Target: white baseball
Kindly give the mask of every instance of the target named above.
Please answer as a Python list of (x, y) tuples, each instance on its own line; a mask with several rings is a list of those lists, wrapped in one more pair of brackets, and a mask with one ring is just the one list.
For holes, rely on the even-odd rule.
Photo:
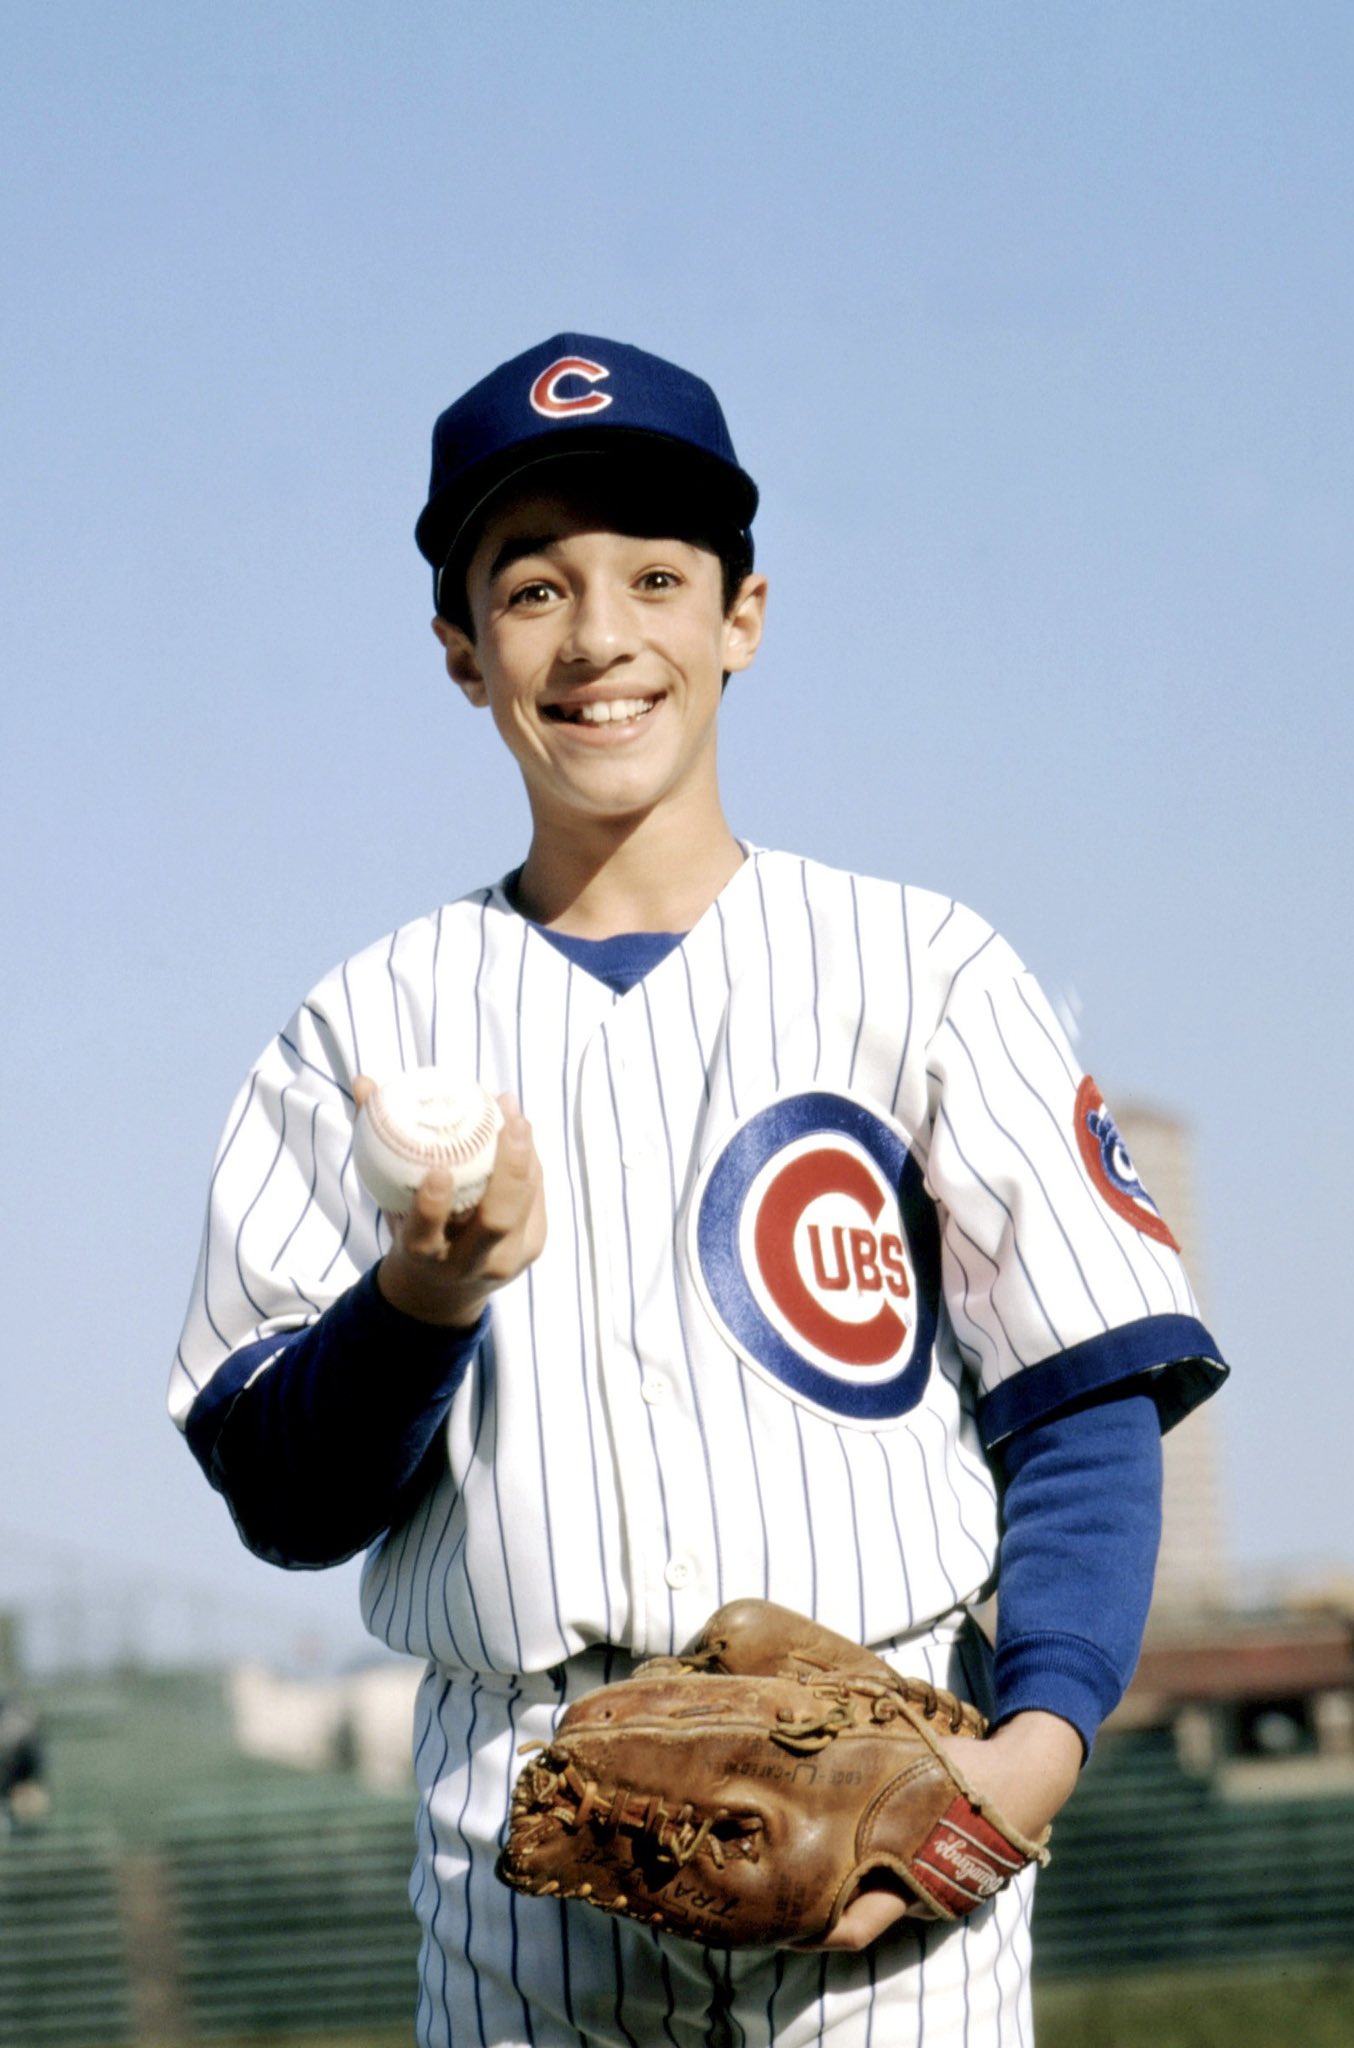
[(502, 1114), (497, 1101), (474, 1079), (432, 1065), (392, 1075), (375, 1088), (358, 1112), (353, 1132), (353, 1157), (360, 1179), (383, 1211), (396, 1218), (407, 1214), (423, 1177), (432, 1167), (444, 1167), (452, 1173), (453, 1215), (466, 1215), (480, 1202), (493, 1169)]

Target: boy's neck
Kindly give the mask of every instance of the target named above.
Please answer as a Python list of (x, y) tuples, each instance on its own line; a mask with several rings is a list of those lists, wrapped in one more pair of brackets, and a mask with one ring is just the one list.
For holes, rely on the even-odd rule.
[(562, 933), (599, 939), (626, 932), (688, 932), (742, 865), (745, 853), (720, 813), (693, 834), (690, 818), (666, 819), (655, 813), (632, 826), (610, 825), (586, 833), (543, 832), (538, 821), (529, 853), (516, 881), (515, 900), (520, 912)]

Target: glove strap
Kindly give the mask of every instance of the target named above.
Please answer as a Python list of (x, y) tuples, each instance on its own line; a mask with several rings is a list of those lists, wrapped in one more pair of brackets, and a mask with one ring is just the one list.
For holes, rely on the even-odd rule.
[(1048, 1861), (1042, 1843), (1014, 1843), (960, 1792), (907, 1863), (908, 1878), (922, 1899), (945, 1919), (965, 1917), (1003, 1888), (1033, 1858)]

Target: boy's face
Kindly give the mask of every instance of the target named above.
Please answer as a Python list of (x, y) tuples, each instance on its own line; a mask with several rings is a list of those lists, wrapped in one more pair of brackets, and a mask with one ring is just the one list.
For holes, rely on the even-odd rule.
[(765, 579), (749, 575), (726, 615), (719, 557), (692, 542), (635, 537), (608, 528), (604, 508), (581, 493), (558, 494), (526, 484), (492, 513), (469, 561), (466, 580), (475, 639), (442, 619), (433, 621), (451, 673), (472, 703), (487, 707), (524, 777), (536, 827), (639, 817), (665, 803), (707, 799), (715, 793), (715, 731), (724, 673), (748, 667), (761, 636)]

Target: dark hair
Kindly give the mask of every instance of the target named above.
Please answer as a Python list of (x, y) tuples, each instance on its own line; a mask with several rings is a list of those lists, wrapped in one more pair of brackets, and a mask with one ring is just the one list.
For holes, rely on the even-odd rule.
[[(751, 533), (720, 517), (720, 507), (711, 504), (708, 480), (692, 470), (690, 463), (609, 458), (603, 463), (581, 456), (554, 464), (547, 488), (586, 504), (606, 530), (637, 537), (676, 540), (714, 554), (721, 564), (723, 610), (728, 615), (755, 560)], [(463, 531), (437, 579), (437, 614), (474, 641), (474, 625), (466, 585), (466, 573), (493, 507), (502, 500), (496, 497)], [(512, 481), (522, 485), (522, 474)]]

